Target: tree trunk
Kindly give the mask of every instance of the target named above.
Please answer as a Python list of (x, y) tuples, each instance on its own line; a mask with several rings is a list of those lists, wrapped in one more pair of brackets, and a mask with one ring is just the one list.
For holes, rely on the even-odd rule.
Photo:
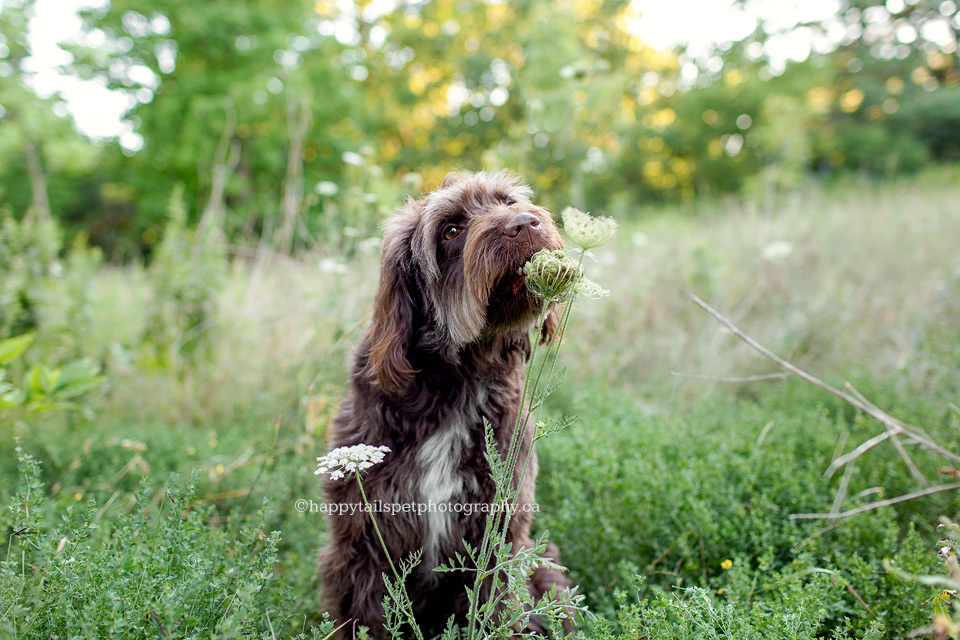
[(211, 184), (209, 197), (200, 220), (199, 229), (202, 234), (214, 229), (221, 234), (225, 231), (225, 216), (226, 210), (224, 194), (227, 182), (239, 163), (240, 155), (240, 141), (234, 138), (237, 125), (236, 111), (231, 100), (227, 99), (225, 105), (227, 120), (215, 153), (214, 163), (211, 172)]
[(28, 138), (25, 144), (25, 152), (32, 191), (32, 203), (27, 215), (34, 216), (41, 222), (49, 222), (52, 218), (47, 192), (46, 178), (43, 171), (39, 155), (39, 150), (36, 143), (32, 138)]
[(309, 128), (311, 116), (309, 100), (305, 98), (299, 99), (299, 111), (295, 97), (291, 97), (287, 105), (287, 126), (289, 141), (287, 167), (283, 185), (282, 213), (283, 220), (277, 236), (277, 250), (286, 255), (292, 254), (295, 234), (304, 196), (303, 173), (303, 156), (304, 144)]

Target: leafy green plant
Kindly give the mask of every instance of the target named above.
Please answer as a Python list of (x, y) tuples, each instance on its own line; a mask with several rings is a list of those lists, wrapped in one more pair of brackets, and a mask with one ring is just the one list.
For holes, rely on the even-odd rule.
[(63, 270), (57, 258), (61, 247), (61, 233), (53, 221), (44, 221), (31, 216), (19, 221), (15, 220), (8, 210), (0, 210), (0, 338), (22, 334), (36, 329), (39, 323), (37, 308), (40, 284), (53, 272)]
[[(594, 640), (614, 640), (643, 637), (671, 640), (733, 639), (740, 640), (764, 640), (768, 638), (782, 638), (792, 640), (811, 640), (824, 637), (847, 638), (850, 630), (848, 624), (832, 630), (825, 624), (831, 588), (830, 578), (821, 574), (807, 575), (798, 573), (782, 577), (773, 594), (767, 593), (764, 599), (756, 599), (747, 579), (746, 589), (726, 589), (710, 590), (700, 587), (679, 589), (670, 594), (658, 593), (651, 597), (641, 598), (643, 577), (635, 578), (633, 598), (625, 590), (617, 593), (618, 610), (614, 620), (599, 620), (588, 637)], [(863, 640), (879, 640), (884, 637), (882, 624), (876, 622), (863, 635), (857, 636)]]
[[(201, 637), (235, 638), (270, 637), (276, 628), (288, 628), (295, 613), (295, 599), (274, 573), (281, 539), (279, 532), (265, 528), (272, 510), (265, 502), (254, 519), (246, 524), (233, 518), (220, 529), (209, 525), (214, 510), (196, 503), (197, 474), (185, 481), (174, 478), (158, 497), (144, 481), (130, 509), (109, 520), (102, 517), (102, 508), (93, 499), (86, 504), (57, 509), (59, 517), (53, 517), (47, 497), (37, 460), (17, 447), (21, 484), (0, 519), (4, 532), (4, 558), (0, 564), (0, 633), (22, 638), (133, 636), (194, 638)], [(311, 629), (310, 638), (328, 637), (333, 625), (325, 622)]]
[(44, 360), (75, 358), (89, 356), (101, 361), (105, 359), (107, 350), (95, 334), (94, 317), (98, 311), (93, 294), (94, 283), (103, 266), (102, 253), (99, 248), (89, 246), (85, 234), (79, 234), (63, 252), (63, 257), (49, 273), (35, 285), (36, 313), (38, 320), (37, 333), (40, 338), (37, 348)]
[[(546, 507), (537, 520), (562, 550), (573, 579), (580, 583), (597, 618), (592, 633), (609, 623), (611, 633), (628, 633), (616, 625), (623, 608), (616, 593), (635, 593), (638, 600), (685, 598), (689, 587), (706, 589), (719, 606), (738, 598), (737, 611), (756, 606), (772, 615), (789, 612), (794, 605), (784, 591), (813, 579), (828, 579), (829, 587), (818, 606), (825, 610), (818, 634), (847, 629), (839, 637), (861, 638), (880, 619), (886, 637), (902, 637), (924, 620), (916, 607), (930, 596), (929, 590), (896, 579), (883, 570), (882, 559), (890, 556), (902, 569), (921, 574), (935, 568), (921, 533), (930, 511), (950, 504), (945, 498), (935, 505), (908, 504), (864, 514), (824, 532), (810, 521), (790, 520), (789, 515), (831, 504), (833, 487), (821, 478), (838, 435), (848, 429), (852, 438), (867, 432), (867, 427), (810, 403), (799, 383), (778, 389), (776, 404), (714, 398), (691, 410), (670, 415), (650, 413), (629, 391), (611, 389), (596, 383), (581, 387), (572, 401), (560, 393), (564, 409), (583, 415), (584, 428), (567, 429), (545, 443), (537, 497)], [(852, 480), (851, 493), (874, 492), (878, 482), (892, 485), (910, 479), (905, 469), (895, 474), (896, 453), (886, 452)]]
[(151, 361), (154, 366), (165, 367), (176, 361), (183, 354), (193, 354), (202, 344), (217, 305), (217, 295), (221, 289), (227, 266), (223, 237), (217, 229), (200, 226), (194, 230), (187, 227), (187, 210), (182, 200), (183, 188), (177, 187), (169, 199), (169, 217), (161, 242), (147, 272), (154, 291), (143, 342), (153, 350)]
[(942, 561), (940, 574), (925, 574), (913, 573), (901, 567), (894, 561), (885, 558), (884, 565), (885, 569), (904, 581), (933, 589), (937, 591), (922, 604), (933, 606), (932, 622), (913, 631), (911, 635), (932, 635), (938, 638), (948, 637), (955, 640), (960, 636), (960, 563), (957, 550), (960, 546), (960, 527), (957, 523), (946, 518), (942, 518), (939, 528), (945, 534), (945, 538), (938, 543), (938, 557)]
[(60, 367), (50, 367), (40, 363), (34, 364), (18, 381), (13, 378), (11, 366), (33, 342), (35, 336), (28, 334), (0, 341), (0, 415), (14, 415), (59, 409), (79, 409), (83, 406), (75, 401), (82, 395), (94, 389), (106, 379), (100, 375), (100, 365), (88, 358), (72, 361)]

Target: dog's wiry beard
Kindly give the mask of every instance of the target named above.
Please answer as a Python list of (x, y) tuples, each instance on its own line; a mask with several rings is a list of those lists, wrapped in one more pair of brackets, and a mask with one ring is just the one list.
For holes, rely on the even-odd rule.
[(475, 235), (466, 244), (464, 255), (466, 267), (476, 276), (468, 279), (468, 287), (476, 313), (482, 317), (482, 335), (508, 335), (528, 330), (536, 317), (540, 302), (526, 289), (521, 269), (534, 253), (550, 244), (547, 234), (535, 236), (528, 240), (519, 241), (506, 238), (502, 233), (502, 220), (496, 216), (474, 228)]

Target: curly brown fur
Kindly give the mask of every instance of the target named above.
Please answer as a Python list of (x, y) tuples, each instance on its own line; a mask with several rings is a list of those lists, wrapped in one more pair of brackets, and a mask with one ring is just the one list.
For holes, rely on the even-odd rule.
[[(524, 366), (530, 354), (529, 332), (538, 318), (541, 303), (526, 290), (519, 269), (538, 249), (559, 249), (563, 245), (549, 212), (529, 202), (530, 190), (507, 173), (449, 174), (435, 192), (404, 205), (386, 225), (381, 255), (381, 272), (372, 321), (355, 352), (350, 391), (332, 424), (330, 448), (359, 444), (386, 445), (391, 449), (384, 462), (366, 472), (363, 482), (369, 501), (387, 503), (492, 503), (495, 489), (484, 453), (484, 418), (492, 425), (502, 454), (507, 450), (520, 406)], [(485, 514), (404, 513), (379, 516), (378, 522), (392, 557), (397, 560), (422, 547), (425, 559), (407, 584), (418, 622), (426, 629), (439, 632), (452, 614), (465, 626), (467, 606), (465, 587), (472, 586), (472, 576), (462, 573), (437, 573), (431, 569), (463, 549), (462, 539), (477, 547), (484, 534)], [(367, 625), (373, 638), (384, 638), (382, 601), (385, 594), (382, 574), (391, 572), (367, 513), (330, 516), (330, 540), (319, 556), (325, 607), (344, 627), (344, 637), (357, 625)], [(556, 585), (558, 592), (571, 584), (560, 572), (541, 567), (527, 585), (537, 599)], [(361, 503), (356, 482), (324, 480), (327, 503)], [(507, 524), (512, 545), (529, 545), (532, 514), (520, 507)], [(520, 486), (520, 505), (533, 505), (537, 466), (535, 453)], [(533, 442), (533, 425), (526, 421), (519, 460), (524, 460)], [(551, 315), (540, 330), (547, 340), (556, 326)], [(513, 468), (514, 483), (520, 482), (521, 464)], [(557, 560), (555, 546), (547, 554)], [(449, 227), (462, 229), (457, 235)]]

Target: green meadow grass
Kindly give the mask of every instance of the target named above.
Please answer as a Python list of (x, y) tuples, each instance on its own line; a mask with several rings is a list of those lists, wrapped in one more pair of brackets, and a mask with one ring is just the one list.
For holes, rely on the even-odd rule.
[[(645, 212), (623, 225), (616, 244), (600, 248), (586, 269), (612, 296), (582, 303), (574, 312), (560, 357), (567, 380), (550, 399), (549, 411), (579, 416), (575, 425), (542, 441), (537, 529), (548, 530), (595, 615), (583, 629), (589, 638), (900, 638), (932, 619), (934, 588), (898, 580), (883, 571), (884, 557), (910, 572), (935, 573), (938, 516), (957, 517), (958, 499), (950, 492), (858, 516), (822, 533), (827, 523), (791, 520), (790, 514), (829, 511), (841, 477), (822, 475), (840, 446), (847, 452), (882, 428), (842, 402), (797, 380), (739, 381), (775, 370), (688, 300), (696, 292), (773, 350), (837, 385), (847, 378), (875, 402), (957, 452), (960, 283), (960, 179), (950, 168), (924, 174), (914, 182), (816, 187), (786, 197), (770, 214), (741, 201), (710, 202), (685, 211)], [(21, 638), (126, 637), (226, 638), (324, 636), (314, 555), (326, 535), (322, 515), (297, 512), (296, 499), (321, 500), (314, 459), (325, 450), (324, 431), (345, 389), (349, 354), (369, 311), (376, 279), (376, 250), (371, 244), (348, 262), (321, 255), (290, 261), (265, 255), (216, 271), (221, 283), (201, 323), (168, 343), (144, 340), (159, 319), (157, 277), (140, 268), (101, 268), (89, 277), (76, 304), (63, 305), (64, 285), (52, 283), (39, 309), (38, 341), (26, 356), (49, 360), (79, 351), (107, 363), (104, 392), (90, 398), (95, 416), (33, 415), (16, 423), (0, 418), (0, 437), (11, 444), (0, 455), (0, 561), (0, 636)], [(848, 492), (852, 505), (903, 493), (917, 486), (896, 452), (885, 444), (858, 461)], [(935, 482), (942, 461), (912, 449), (917, 465)]]
[[(682, 597), (688, 588), (701, 587), (715, 606), (732, 606), (745, 621), (751, 608), (761, 602), (772, 617), (759, 627), (762, 637), (776, 637), (776, 614), (796, 613), (808, 585), (824, 592), (806, 603), (808, 615), (823, 610), (809, 638), (850, 625), (856, 638), (878, 624), (889, 637), (901, 637), (924, 622), (922, 602), (931, 596), (931, 590), (885, 576), (879, 561), (886, 556), (917, 573), (934, 571), (936, 556), (928, 550), (937, 515), (956, 509), (956, 498), (941, 497), (866, 514), (819, 535), (826, 523), (790, 520), (791, 514), (829, 511), (839, 478), (828, 481), (822, 477), (837, 442), (845, 432), (857, 443), (878, 431), (860, 418), (847, 418), (843, 407), (814, 400), (798, 382), (787, 382), (758, 402), (714, 397), (681, 412), (649, 414), (629, 391), (588, 384), (569, 404), (581, 420), (544, 447), (538, 498), (546, 506), (538, 521), (559, 545), (576, 581), (585, 589), (593, 609), (610, 621), (623, 609), (621, 600)], [(854, 474), (850, 495), (879, 486), (886, 498), (909, 490), (910, 478), (891, 450), (876, 454)], [(646, 578), (638, 588), (634, 581), (637, 574)]]

